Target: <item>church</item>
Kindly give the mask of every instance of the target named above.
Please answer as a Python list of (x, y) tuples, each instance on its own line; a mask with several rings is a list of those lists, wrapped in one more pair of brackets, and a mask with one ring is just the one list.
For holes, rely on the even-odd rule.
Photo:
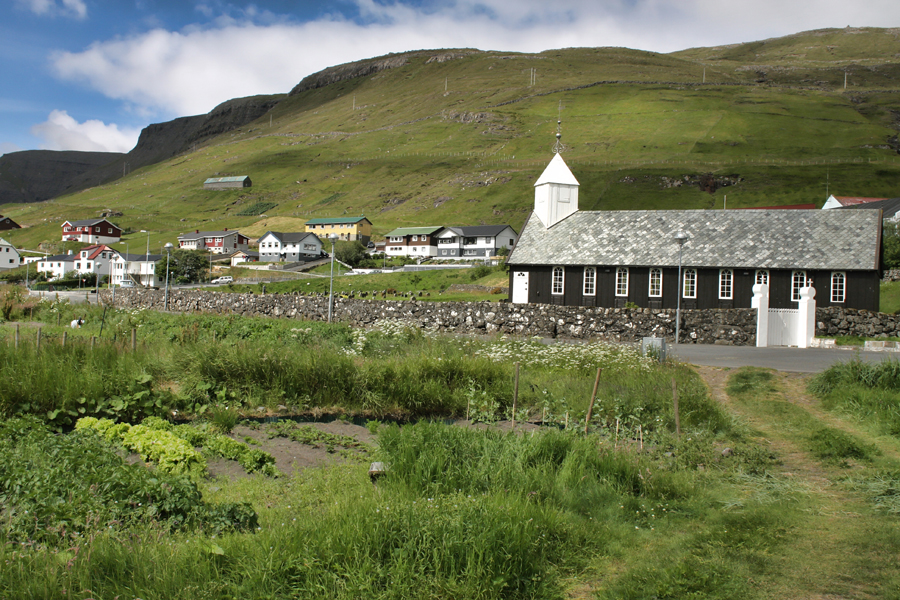
[(675, 308), (679, 303), (683, 309), (750, 308), (754, 283), (768, 284), (770, 308), (796, 308), (802, 287), (814, 287), (818, 307), (834, 306), (879, 311), (882, 211), (878, 210), (833, 211), (823, 210), (686, 210), (626, 211), (579, 211), (578, 206), (579, 183), (558, 151), (534, 185), (534, 207), (508, 259), (510, 302), (603, 307)]

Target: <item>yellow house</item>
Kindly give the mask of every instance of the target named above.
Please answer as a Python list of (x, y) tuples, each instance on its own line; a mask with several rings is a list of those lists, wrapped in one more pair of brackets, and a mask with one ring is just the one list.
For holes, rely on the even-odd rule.
[(358, 240), (365, 244), (369, 243), (372, 232), (372, 224), (366, 217), (361, 216), (357, 217), (321, 218), (310, 219), (306, 224), (306, 232), (314, 233), (319, 238), (324, 241), (332, 234), (337, 234), (337, 239), (350, 241)]

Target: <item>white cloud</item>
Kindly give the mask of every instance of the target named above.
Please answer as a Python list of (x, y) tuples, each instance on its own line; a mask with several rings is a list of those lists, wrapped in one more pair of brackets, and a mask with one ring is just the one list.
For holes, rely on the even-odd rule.
[(53, 110), (45, 122), (32, 126), (31, 133), (45, 141), (40, 148), (51, 150), (65, 150), (119, 152), (127, 152), (135, 146), (140, 133), (139, 129), (121, 129), (115, 124), (106, 124), (98, 120), (89, 120), (80, 124), (65, 111)]
[(34, 13), (41, 16), (63, 16), (72, 17), (78, 19), (84, 19), (87, 15), (87, 6), (83, 0), (17, 0), (17, 3)]
[[(143, 114), (166, 117), (205, 113), (226, 99), (257, 94), (287, 92), (305, 76), (325, 67), (388, 53), (414, 49), (464, 47), (528, 52), (563, 47), (588, 46), (620, 46), (665, 52), (691, 47), (750, 41), (824, 27), (900, 25), (900, 3), (895, 0), (869, 0), (864, 3), (849, 3), (842, 0), (729, 0), (555, 0), (436, 0), (423, 6), (372, 0), (356, 0), (358, 22), (334, 15), (306, 23), (276, 22), (273, 14), (245, 10), (240, 20), (228, 16), (212, 17), (210, 5), (197, 4), (198, 11), (210, 15), (212, 25), (188, 27), (177, 33), (158, 28), (139, 35), (94, 43), (82, 52), (60, 52), (53, 57), (53, 65), (60, 78), (82, 82), (110, 97), (127, 103)], [(55, 0), (29, 0), (32, 4), (51, 3)], [(79, 4), (83, 0), (62, 0)]]

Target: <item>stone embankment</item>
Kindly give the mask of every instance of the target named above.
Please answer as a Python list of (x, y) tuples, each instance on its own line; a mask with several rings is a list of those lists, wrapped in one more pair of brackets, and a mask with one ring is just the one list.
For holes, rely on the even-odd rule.
[[(645, 337), (662, 337), (673, 341), (675, 330), (675, 310), (622, 309), (480, 302), (442, 302), (400, 301), (348, 298), (334, 298), (334, 320), (365, 328), (382, 319), (399, 319), (444, 332), (466, 334), (497, 334), (636, 342)], [(324, 321), (328, 314), (328, 297), (319, 295), (283, 294), (236, 294), (190, 290), (170, 290), (168, 311), (181, 313), (200, 312), (302, 319)], [(755, 309), (682, 311), (682, 343), (755, 345)], [(135, 289), (117, 292), (114, 303), (118, 307), (162, 310), (164, 306), (164, 291)], [(112, 302), (112, 295), (103, 290), (101, 297), (104, 302)]]
[(836, 307), (817, 308), (817, 317), (816, 336), (825, 337), (855, 336), (872, 338), (877, 337), (900, 337), (900, 315), (896, 315)]

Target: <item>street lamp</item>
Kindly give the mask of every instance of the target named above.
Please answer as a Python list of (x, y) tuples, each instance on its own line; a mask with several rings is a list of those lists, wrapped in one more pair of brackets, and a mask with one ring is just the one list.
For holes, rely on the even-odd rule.
[(674, 234), (674, 238), (679, 246), (678, 273), (678, 282), (676, 287), (677, 295), (676, 323), (675, 344), (676, 346), (678, 344), (680, 336), (680, 310), (680, 301), (683, 293), (682, 270), (682, 256), (684, 243), (690, 238), (687, 233), (681, 230), (680, 230)]
[[(147, 264), (149, 261), (149, 252), (150, 238), (150, 234), (149, 230), (140, 230), (141, 233), (147, 233), (147, 237), (146, 260)], [(148, 282), (146, 286), (148, 289), (150, 286), (150, 282), (148, 277)]]
[(169, 281), (169, 262), (171, 251), (173, 247), (173, 243), (166, 243), (165, 248), (167, 256), (166, 269), (166, 279), (164, 301), (164, 310), (168, 310), (168, 303)]
[(332, 323), (333, 305), (333, 289), (334, 271), (335, 249), (335, 241), (337, 238), (337, 234), (333, 233), (328, 236), (331, 242), (332, 249), (331, 256), (331, 267), (330, 284), (329, 299), (328, 318), (328, 322)]

